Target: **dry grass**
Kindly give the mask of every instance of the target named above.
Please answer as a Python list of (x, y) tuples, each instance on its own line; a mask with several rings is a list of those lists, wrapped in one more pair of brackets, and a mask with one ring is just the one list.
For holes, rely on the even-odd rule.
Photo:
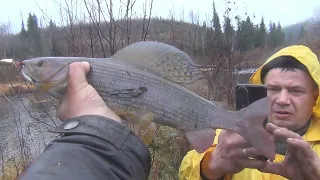
[(182, 132), (170, 127), (165, 126), (161, 126), (153, 140), (153, 143), (149, 147), (150, 152), (153, 160), (152, 165), (151, 171), (148, 179), (153, 180), (153, 179), (164, 180), (173, 180), (178, 179), (178, 173), (181, 161), (187, 152), (191, 150), (191, 146)]
[[(15, 180), (20, 178), (23, 173), (26, 169), (29, 163), (25, 163), (20, 159), (22, 158), (14, 157), (8, 160), (2, 168), (3, 174), (1, 174), (0, 179), (1, 180)], [(29, 162), (31, 162), (30, 160)]]
[(35, 87), (32, 85), (21, 82), (14, 82), (10, 83), (0, 83), (0, 93), (3, 95), (9, 96), (19, 94), (19, 93), (30, 92), (35, 91)]
[(12, 164), (8, 164), (4, 169), (4, 173), (0, 178), (0, 180), (14, 180), (18, 179), (18, 178), (23, 171), (24, 169), (22, 164), (19, 165), (19, 166)]

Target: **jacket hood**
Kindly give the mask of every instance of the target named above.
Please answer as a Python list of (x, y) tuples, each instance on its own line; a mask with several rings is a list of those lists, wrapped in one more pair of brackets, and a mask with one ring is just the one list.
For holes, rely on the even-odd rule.
[[(291, 56), (295, 58), (300, 62), (306, 66), (310, 74), (314, 80), (318, 85), (320, 88), (320, 69), (319, 62), (317, 57), (311, 50), (311, 49), (305, 46), (301, 45), (293, 45), (295, 46), (290, 46), (282, 49), (267, 59), (267, 61), (256, 70), (250, 78), (249, 81), (250, 84), (262, 84), (261, 79), (261, 71), (264, 66), (276, 58), (282, 56)], [(315, 116), (320, 117), (320, 94), (317, 100), (317, 101), (317, 102), (313, 110)]]

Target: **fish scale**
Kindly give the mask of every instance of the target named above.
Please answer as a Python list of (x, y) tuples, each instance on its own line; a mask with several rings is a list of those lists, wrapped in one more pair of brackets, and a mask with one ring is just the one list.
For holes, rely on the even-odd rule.
[(91, 67), (90, 72), (87, 77), (88, 81), (96, 90), (110, 108), (124, 117), (129, 128), (131, 126), (134, 132), (146, 129), (154, 123), (160, 124), (172, 127), (184, 132), (191, 145), (199, 152), (203, 152), (212, 145), (215, 135), (215, 129), (224, 129), (234, 131), (243, 137), (262, 154), (273, 160), (275, 153), (274, 144), (270, 134), (266, 132), (263, 126), (263, 122), (270, 112), (271, 106), (270, 97), (265, 97), (255, 102), (243, 109), (235, 112), (227, 110), (187, 89), (183, 86), (197, 81), (204, 77), (197, 66), (188, 55), (174, 47), (163, 43), (151, 42), (138, 42), (125, 47), (109, 58), (58, 57), (43, 57), (26, 60), (22, 63), (21, 73), (26, 80), (38, 85), (48, 83), (52, 89), (47, 88), (47, 92), (58, 99), (62, 98), (65, 92), (68, 80), (68, 70), (70, 63), (78, 61), (87, 61)]
[[(159, 111), (155, 111), (158, 116), (155, 120), (156, 123), (163, 124), (178, 124), (173, 127), (182, 130), (186, 128), (190, 129), (196, 126), (199, 128), (210, 128), (218, 126), (222, 128), (237, 131), (237, 126), (235, 126), (237, 120), (237, 116), (232, 116), (231, 119), (221, 121), (222, 118), (230, 117), (211, 102), (206, 100), (199, 96), (196, 96), (192, 93), (184, 91), (187, 90), (173, 84), (168, 85), (169, 82), (163, 79), (145, 72), (132, 69), (133, 68), (110, 64), (100, 63), (95, 66), (92, 62), (93, 68), (91, 77), (89, 77), (89, 82), (94, 86), (98, 87), (98, 93), (102, 94), (102, 98), (108, 102), (116, 102), (115, 105), (120, 104), (124, 107), (131, 107), (148, 111), (161, 110), (167, 115), (165, 116)], [(114, 89), (126, 89), (130, 87), (137, 88), (141, 86), (146, 86), (148, 90), (147, 94), (142, 94), (140, 98), (121, 99), (119, 103), (118, 98), (114, 98), (106, 95), (103, 95)], [(107, 84), (94, 84), (102, 80)], [(102, 77), (111, 77), (106, 80)], [(187, 104), (191, 104), (187, 102), (192, 102), (192, 106)], [(214, 115), (215, 119), (210, 119)], [(110, 81), (110, 87), (108, 84)], [(185, 99), (182, 102), (181, 99)]]
[[(112, 82), (116, 82), (120, 80), (126, 79), (128, 81), (125, 83), (116, 83), (109, 85), (115, 89), (119, 89), (131, 87), (133, 81), (137, 88), (140, 84), (142, 86), (146, 84), (147, 87), (150, 92), (150, 97), (146, 94), (138, 98), (125, 100), (127, 99), (122, 99), (123, 103), (120, 103), (129, 106), (134, 105), (140, 109), (147, 110), (149, 111), (153, 109), (164, 109), (166, 116), (161, 118), (171, 118), (168, 120), (174, 121), (180, 123), (180, 121), (187, 124), (186, 128), (191, 125), (192, 126), (198, 122), (190, 121), (190, 119), (197, 115), (185, 112), (193, 112), (202, 113), (190, 108), (190, 106), (185, 106), (181, 103), (176, 105), (171, 103), (179, 95), (185, 98), (191, 98), (186, 95), (183, 95), (182, 91), (168, 86), (164, 83), (160, 83), (160, 81), (156, 81), (153, 77), (148, 78), (148, 76), (138, 74), (134, 71), (130, 72), (130, 69), (125, 69), (121, 71), (129, 71), (130, 77), (129, 77), (124, 73), (119, 73), (120, 67), (103, 66), (97, 66), (92, 68), (96, 70), (92, 76), (92, 80), (88, 80), (94, 85), (96, 79), (101, 79), (101, 77), (113, 77), (109, 80)], [(157, 96), (153, 92), (160, 92), (158, 91), (170, 92), (169, 96)], [(112, 89), (104, 88), (103, 84), (98, 90), (99, 93), (105, 92), (106, 93)], [(117, 99), (115, 99), (108, 97), (102, 96), (103, 98), (107, 98), (108, 101), (113, 102)], [(197, 100), (194, 98), (188, 101), (196, 103)], [(164, 114), (158, 112), (159, 117)], [(106, 71), (100, 71), (97, 69), (103, 69)], [(118, 86), (122, 84), (125, 86)], [(149, 102), (146, 105), (145, 102)], [(153, 89), (158, 89), (155, 91)], [(158, 94), (163, 94), (162, 92)], [(145, 79), (141, 77), (147, 78)], [(178, 116), (182, 116), (181, 118)], [(169, 107), (174, 106), (176, 107)]]

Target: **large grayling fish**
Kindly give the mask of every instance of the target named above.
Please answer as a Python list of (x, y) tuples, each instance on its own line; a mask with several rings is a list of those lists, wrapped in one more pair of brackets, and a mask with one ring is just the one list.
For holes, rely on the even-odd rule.
[[(139, 126), (143, 129), (148, 128), (151, 122), (169, 126), (183, 131), (191, 145), (200, 153), (204, 152), (206, 149), (212, 145), (215, 135), (215, 129), (225, 129), (234, 131), (243, 137), (264, 156), (273, 159), (275, 154), (274, 149), (274, 144), (270, 134), (266, 132), (263, 126), (263, 122), (270, 112), (271, 105), (268, 97), (261, 99), (250, 105), (246, 108), (236, 112), (229, 111), (187, 89), (182, 85), (194, 82), (204, 77), (198, 67), (187, 54), (170, 45), (156, 42), (138, 42), (125, 47), (109, 58), (58, 57), (43, 57), (26, 60), (22, 62), (21, 73), (25, 80), (29, 81), (58, 99), (61, 99), (66, 90), (68, 82), (68, 76), (69, 64), (76, 61), (86, 61), (90, 63), (91, 69), (87, 77), (89, 82), (98, 92), (110, 108), (120, 114), (131, 114), (134, 118), (127, 117), (128, 122)], [(138, 122), (132, 120), (138, 120)]]

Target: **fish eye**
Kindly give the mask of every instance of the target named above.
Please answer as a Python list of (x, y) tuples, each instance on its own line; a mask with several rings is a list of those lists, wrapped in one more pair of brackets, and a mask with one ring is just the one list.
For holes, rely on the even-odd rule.
[(43, 65), (44, 61), (39, 61), (38, 60), (37, 65), (41, 67)]

